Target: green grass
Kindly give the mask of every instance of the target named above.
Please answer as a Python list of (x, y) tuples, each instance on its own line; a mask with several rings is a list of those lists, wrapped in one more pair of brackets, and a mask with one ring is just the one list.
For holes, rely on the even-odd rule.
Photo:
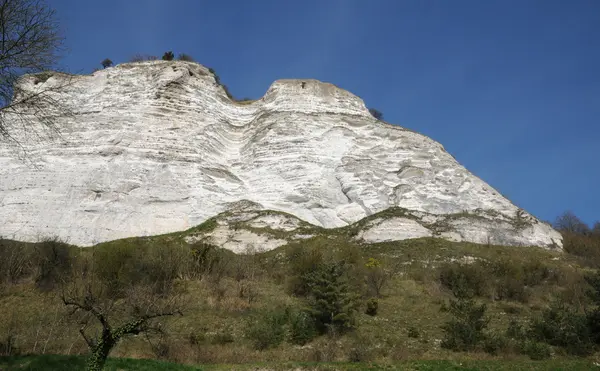
[[(519, 361), (411, 361), (390, 364), (362, 363), (344, 363), (340, 362), (324, 363), (302, 363), (298, 362), (278, 363), (260, 363), (229, 365), (225, 364), (193, 366), (141, 359), (115, 358), (109, 358), (105, 367), (106, 371), (127, 371), (131, 370), (142, 371), (162, 371), (179, 370), (183, 371), (202, 370), (271, 370), (275, 371), (294, 370), (394, 370), (434, 371), (467, 370), (574, 370), (591, 370), (599, 368), (590, 361), (581, 360)], [(34, 370), (39, 371), (80, 370), (85, 368), (85, 358), (81, 356), (47, 355), (39, 355), (35, 356), (0, 357), (0, 370)]]
[[(50, 355), (32, 355), (28, 356), (0, 357), (0, 370), (26, 370), (37, 371), (54, 370), (58, 371), (62, 370), (67, 371), (81, 370), (85, 369), (86, 358), (82, 356)], [(109, 358), (104, 369), (108, 371), (127, 370), (147, 371), (162, 370), (166, 371), (177, 370), (186, 371), (197, 370), (201, 370), (202, 368), (180, 365), (172, 363), (141, 359), (115, 358)]]

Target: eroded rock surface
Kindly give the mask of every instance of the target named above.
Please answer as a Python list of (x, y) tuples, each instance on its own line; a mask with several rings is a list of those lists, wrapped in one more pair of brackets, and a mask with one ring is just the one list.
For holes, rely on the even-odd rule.
[[(176, 61), (155, 61), (120, 65), (85, 76), (68, 77), (57, 73), (43, 81), (34, 76), (23, 78), (19, 89), (34, 91), (59, 84), (69, 78), (72, 83), (54, 98), (69, 106), (73, 114), (58, 120), (59, 138), (37, 126), (35, 135), (26, 134), (15, 117), (4, 117), (20, 146), (10, 141), (0, 143), (0, 236), (31, 241), (46, 236), (56, 236), (82, 246), (124, 237), (152, 235), (188, 229), (244, 201), (257, 208), (283, 211), (315, 225), (330, 228), (348, 225), (374, 213), (396, 206), (436, 216), (478, 210), (492, 210), (500, 220), (515, 218), (518, 214), (527, 218), (530, 228), (514, 229), (512, 224), (481, 220), (476, 224), (456, 221), (441, 237), (480, 242), (493, 232), (503, 243), (561, 247), (560, 235), (517, 207), (480, 179), (466, 170), (438, 143), (423, 135), (376, 120), (371, 116), (360, 98), (333, 85), (313, 80), (281, 80), (274, 82), (262, 98), (250, 104), (232, 102), (207, 68), (195, 63)], [(426, 234), (427, 225), (394, 219), (362, 233), (365, 240), (399, 239)], [(232, 237), (224, 228), (213, 236), (218, 241)], [(267, 218), (255, 221), (257, 227), (282, 221)], [(283, 229), (295, 228), (293, 224), (284, 224)]]

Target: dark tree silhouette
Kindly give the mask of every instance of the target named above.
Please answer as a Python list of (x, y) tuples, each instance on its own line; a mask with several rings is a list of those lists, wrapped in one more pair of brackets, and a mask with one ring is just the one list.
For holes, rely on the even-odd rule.
[(583, 235), (590, 233), (590, 228), (580, 219), (571, 211), (567, 211), (557, 218), (554, 224), (554, 228), (562, 232), (566, 232)]
[(372, 116), (379, 120), (383, 120), (383, 113), (378, 110), (374, 108), (369, 108), (369, 112), (370, 112)]
[(105, 59), (101, 62), (101, 64), (103, 67), (104, 68), (111, 67), (113, 64), (112, 60), (111, 60), (107, 58)]
[(188, 54), (182, 53), (178, 55), (177, 59), (181, 61), (195, 62), (194, 58)]
[(163, 60), (172, 61), (174, 59), (174, 55), (172, 51), (167, 51), (169, 52), (165, 52), (162, 58)]

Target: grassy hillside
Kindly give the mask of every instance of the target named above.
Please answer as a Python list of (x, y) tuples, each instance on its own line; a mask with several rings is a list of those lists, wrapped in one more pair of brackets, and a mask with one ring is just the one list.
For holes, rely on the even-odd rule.
[[(250, 371), (248, 370), (279, 371), (293, 370), (298, 371), (310, 370), (319, 371), (348, 370), (395, 370), (416, 371), (487, 370), (491, 371), (510, 370), (549, 370), (580, 371), (588, 370), (598, 367), (589, 361), (581, 360), (519, 361), (408, 361), (385, 365), (381, 365), (361, 363), (303, 363), (291, 362), (275, 364), (256, 363), (252, 364), (230, 365), (221, 364), (197, 366), (188, 366), (151, 360), (115, 358), (111, 358), (105, 369), (109, 371), (157, 371), (228, 370)], [(77, 356), (39, 355), (41, 356), (0, 357), (0, 369), (5, 370), (68, 371), (80, 369), (85, 366), (85, 358)]]
[[(446, 359), (447, 363), (415, 362), (403, 363), (403, 369), (435, 369), (456, 369), (458, 363), (476, 369), (531, 368), (537, 365), (546, 369), (581, 369), (595, 359), (595, 348), (583, 355), (557, 341), (536, 337), (532, 328), (553, 303), (562, 302), (574, 316), (595, 308), (595, 301), (586, 294), (592, 288), (583, 277), (596, 271), (580, 256), (529, 247), (508, 247), (452, 242), (428, 238), (364, 246), (352, 241), (352, 234), (342, 228), (310, 238), (295, 241), (271, 251), (249, 255), (239, 255), (199, 242), (186, 243), (186, 236), (215, 228), (216, 220), (211, 220), (193, 230), (160, 236), (118, 240), (83, 249), (51, 241), (35, 244), (26, 244), (4, 240), (0, 244), (0, 354), (48, 354), (83, 355), (88, 353), (88, 347), (79, 332), (83, 322), (88, 321), (87, 334), (96, 335), (99, 327), (82, 314), (70, 315), (61, 298), (67, 286), (80, 281), (82, 272), (102, 282), (102, 301), (111, 303), (109, 317), (117, 326), (132, 314), (131, 294), (133, 285), (161, 282), (160, 291), (152, 291), (152, 298), (175, 298), (184, 315), (160, 318), (153, 324), (158, 331), (124, 338), (110, 354), (115, 357), (150, 358), (185, 364), (254, 364), (264, 362), (275, 365), (290, 362), (357, 362), (360, 366), (373, 362), (382, 365), (396, 365), (400, 362)], [(353, 319), (342, 326), (334, 324), (313, 328), (303, 327), (303, 312), (315, 316), (314, 281), (306, 281), (323, 266), (341, 267), (340, 277), (330, 285), (343, 299), (352, 297)], [(447, 332), (441, 327), (453, 318), (451, 303), (458, 297), (486, 305), (485, 316), (490, 322), (481, 341), (459, 352), (443, 345)], [(547, 358), (546, 363), (531, 363), (530, 358)], [(19, 362), (34, 362), (35, 358), (15, 358)], [(586, 360), (566, 362), (575, 355)], [(286, 233), (263, 228), (265, 233)], [(81, 362), (81, 358), (73, 357), (67, 362)], [(512, 362), (486, 362), (504, 359)]]

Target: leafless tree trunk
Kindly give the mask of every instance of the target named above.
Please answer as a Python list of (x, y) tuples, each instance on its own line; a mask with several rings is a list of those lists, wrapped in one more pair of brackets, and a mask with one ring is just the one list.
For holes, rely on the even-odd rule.
[[(107, 295), (108, 291), (102, 282), (95, 277), (91, 269), (84, 268), (71, 282), (63, 284), (62, 301), (70, 310), (70, 315), (79, 314), (81, 327), (79, 331), (89, 348), (91, 353), (87, 366), (88, 370), (101, 371), (110, 352), (124, 336), (146, 333), (156, 328), (151, 320), (161, 317), (182, 314), (180, 296), (172, 293), (157, 296), (155, 287), (141, 284), (131, 284), (126, 290), (122, 296)], [(100, 334), (96, 336), (90, 336), (87, 331), (90, 322), (96, 322), (100, 327)]]

